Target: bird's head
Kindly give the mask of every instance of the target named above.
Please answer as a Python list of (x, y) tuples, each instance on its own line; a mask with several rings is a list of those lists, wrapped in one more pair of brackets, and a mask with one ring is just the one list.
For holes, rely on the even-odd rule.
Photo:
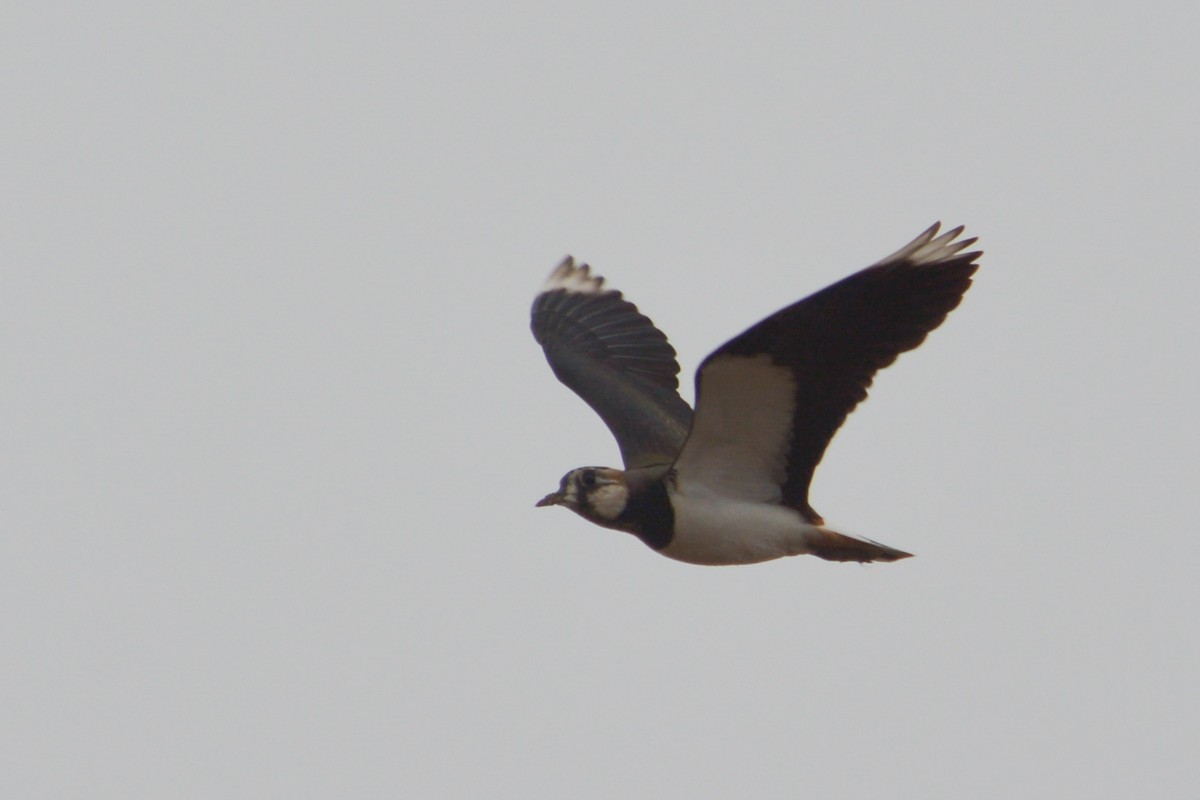
[(538, 507), (558, 505), (565, 506), (591, 522), (607, 527), (617, 527), (617, 520), (625, 509), (628, 501), (628, 489), (623, 471), (604, 467), (582, 467), (570, 471), (561, 479), (559, 489), (537, 502)]

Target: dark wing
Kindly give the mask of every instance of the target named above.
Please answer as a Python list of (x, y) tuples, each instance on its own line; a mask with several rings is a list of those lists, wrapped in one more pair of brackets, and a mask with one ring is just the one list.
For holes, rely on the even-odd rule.
[(674, 349), (660, 330), (617, 291), (603, 289), (603, 277), (591, 276), (588, 264), (577, 265), (569, 255), (554, 271), (532, 305), (532, 330), (556, 376), (598, 413), (617, 440), (626, 469), (671, 464), (681, 448), (691, 422), (692, 410), (678, 394), (678, 365)]
[[(821, 519), (807, 502), (812, 476), (832, 437), (847, 416), (865, 397), (876, 371), (893, 363), (900, 353), (916, 348), (955, 308), (970, 285), (980, 252), (961, 253), (977, 239), (956, 240), (964, 228), (958, 227), (938, 237), (939, 222), (890, 257), (768, 317), (711, 354), (697, 371), (697, 406), (694, 426), (675, 466), (681, 478), (687, 473), (715, 488), (758, 499), (775, 499), (799, 510), (816, 523)], [(730, 469), (730, 460), (741, 463), (743, 470)]]

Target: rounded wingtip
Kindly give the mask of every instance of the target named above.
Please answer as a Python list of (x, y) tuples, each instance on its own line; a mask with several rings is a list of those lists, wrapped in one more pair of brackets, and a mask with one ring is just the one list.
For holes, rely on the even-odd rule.
[(587, 294), (594, 294), (603, 292), (604, 278), (599, 276), (593, 276), (589, 265), (585, 263), (577, 264), (573, 256), (567, 254), (551, 273), (544, 284), (542, 291), (546, 292), (558, 290)]
[(976, 243), (978, 237), (957, 240), (966, 228), (962, 224), (938, 235), (941, 225), (940, 221), (933, 224), (905, 246), (877, 262), (873, 266), (903, 262), (908, 262), (919, 266), (935, 264), (967, 256), (976, 257), (982, 253), (970, 253), (960, 256), (960, 252)]

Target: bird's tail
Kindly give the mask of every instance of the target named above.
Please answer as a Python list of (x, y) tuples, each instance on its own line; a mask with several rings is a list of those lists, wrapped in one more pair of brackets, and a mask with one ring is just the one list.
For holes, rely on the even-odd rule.
[(826, 560), (848, 562), (890, 562), (911, 557), (911, 553), (892, 548), (870, 540), (846, 535), (821, 527), (814, 530), (806, 538), (808, 552)]

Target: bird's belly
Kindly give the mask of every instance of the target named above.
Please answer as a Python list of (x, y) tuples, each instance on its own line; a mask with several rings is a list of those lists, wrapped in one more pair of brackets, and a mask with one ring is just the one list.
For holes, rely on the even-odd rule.
[(701, 565), (726, 565), (755, 563), (806, 552), (805, 535), (815, 528), (805, 521), (798, 512), (785, 506), (736, 500), (704, 494), (691, 495), (673, 494), (671, 500), (675, 517), (674, 534), (669, 544), (661, 550), (662, 554), (677, 560)]

